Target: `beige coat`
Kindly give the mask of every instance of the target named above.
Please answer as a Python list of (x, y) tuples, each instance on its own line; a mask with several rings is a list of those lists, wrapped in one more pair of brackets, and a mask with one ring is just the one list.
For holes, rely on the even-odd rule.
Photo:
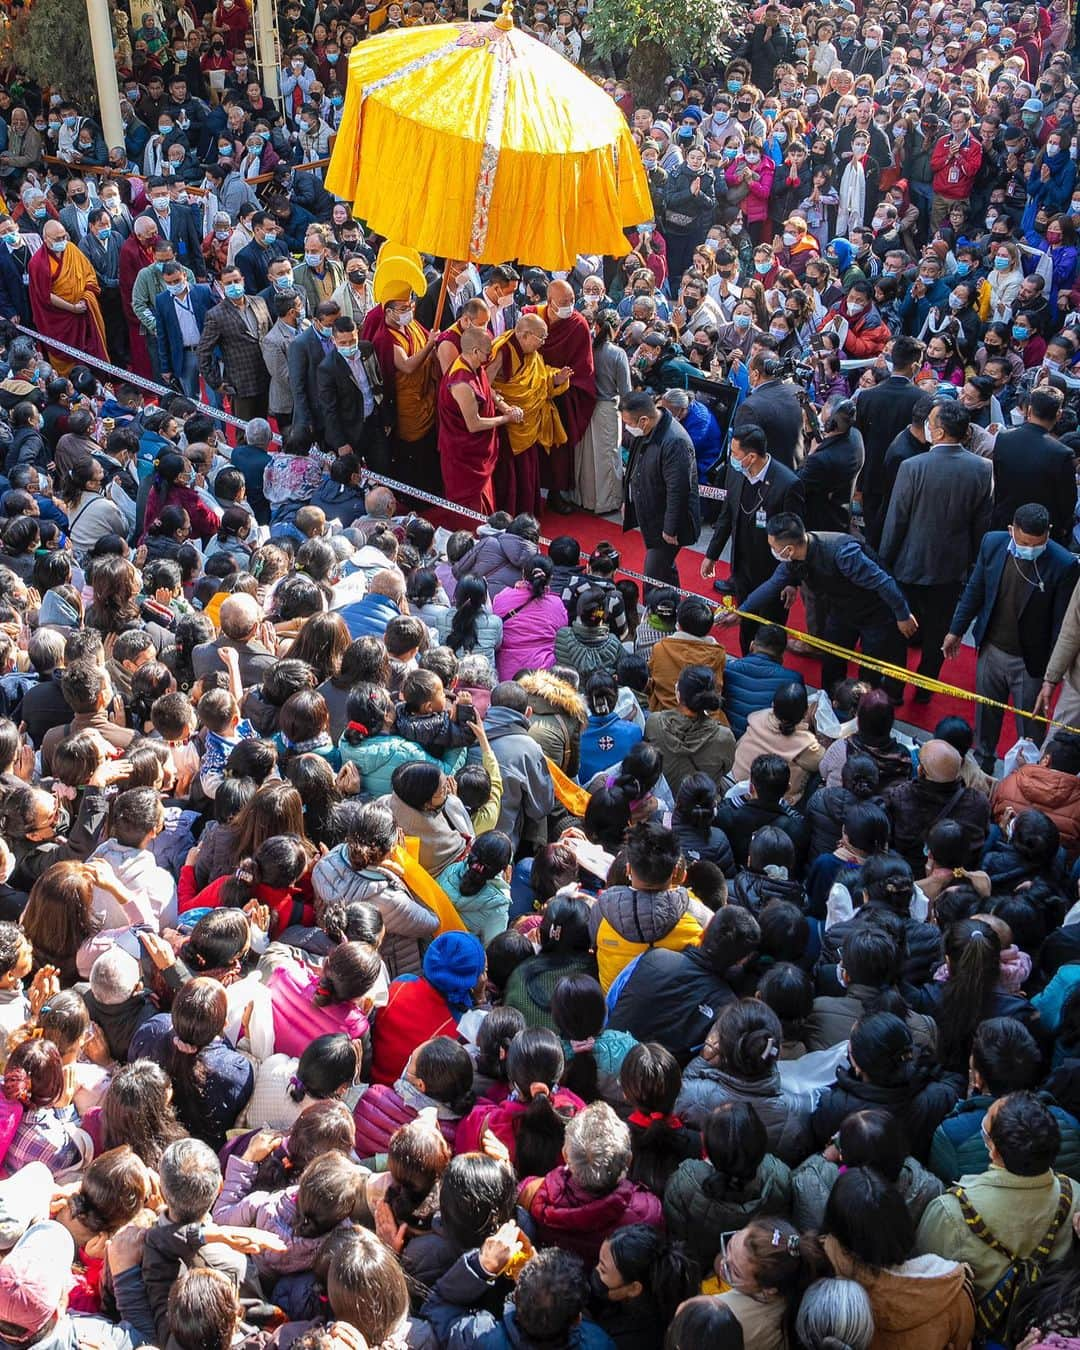
[(1080, 693), (1080, 582), (1078, 582), (1068, 603), (1060, 631), (1044, 676), (1046, 682), (1056, 684), (1065, 679), (1074, 690)]
[(788, 762), (791, 772), (791, 782), (784, 799), (792, 803), (800, 799), (810, 775), (817, 770), (825, 752), (806, 722), (800, 724), (792, 735), (786, 736), (781, 733), (777, 718), (771, 709), (763, 709), (749, 715), (746, 731), (737, 744), (732, 775), (737, 782), (749, 780), (751, 764), (760, 754), (777, 754)]

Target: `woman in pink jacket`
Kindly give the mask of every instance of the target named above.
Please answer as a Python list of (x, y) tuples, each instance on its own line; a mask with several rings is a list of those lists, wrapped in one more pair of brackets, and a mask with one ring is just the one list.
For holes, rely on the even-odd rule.
[(492, 610), (503, 621), (503, 638), (496, 657), (497, 672), (500, 681), (513, 679), (519, 671), (548, 669), (555, 664), (555, 637), (567, 621), (567, 610), (560, 597), (552, 593), (549, 588), (554, 566), (546, 555), (533, 555), (523, 563), (523, 578), (513, 586), (499, 592), (492, 601)]
[(725, 179), (729, 188), (747, 187), (748, 191), (741, 205), (754, 242), (768, 241), (769, 202), (776, 162), (769, 156), (764, 154), (762, 143), (757, 137), (747, 137), (744, 141), (741, 152), (725, 170)]

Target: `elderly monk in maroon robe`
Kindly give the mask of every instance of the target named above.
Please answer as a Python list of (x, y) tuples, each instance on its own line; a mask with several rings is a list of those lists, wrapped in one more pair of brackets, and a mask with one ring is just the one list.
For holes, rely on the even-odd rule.
[(475, 327), (486, 331), (490, 318), (490, 311), (485, 300), (479, 297), (467, 301), (463, 306), (458, 319), (446, 329), (438, 334), (436, 352), (442, 376), (446, 375), (462, 351), (462, 340), (464, 333)]
[(492, 355), (492, 338), (480, 322), (465, 329), (460, 338), (460, 350), (441, 383), (438, 396), (438, 442), (446, 497), (462, 506), (489, 516), (495, 509), (492, 478), (499, 456), (498, 427), (523, 421), (522, 409), (513, 407), (492, 391), (485, 368)]
[(546, 364), (557, 369), (566, 367), (572, 370), (569, 388), (556, 399), (556, 406), (567, 437), (566, 444), (555, 447), (544, 457), (542, 465), (544, 485), (548, 488), (547, 505), (562, 514), (570, 514), (576, 507), (564, 497), (574, 482), (574, 449), (586, 433), (596, 402), (592, 337), (587, 320), (576, 309), (573, 289), (566, 281), (556, 280), (547, 287), (547, 303), (531, 310), (543, 317), (548, 326), (548, 336), (541, 351)]
[[(30, 302), (35, 325), (44, 336), (68, 344), (93, 357), (108, 361), (104, 323), (98, 300), (101, 285), (91, 264), (69, 239), (66, 228), (58, 221), (48, 220), (42, 230), (44, 246), (31, 257), (28, 269)], [(50, 350), (50, 361), (59, 373), (66, 374), (75, 363), (75, 358)]]

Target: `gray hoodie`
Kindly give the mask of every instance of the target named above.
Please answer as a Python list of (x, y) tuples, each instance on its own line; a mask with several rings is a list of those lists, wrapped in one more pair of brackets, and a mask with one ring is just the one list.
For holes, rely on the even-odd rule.
[(555, 798), (551, 775), (542, 750), (529, 734), (529, 723), (525, 715), (507, 707), (492, 706), (484, 720), (484, 726), (503, 778), (503, 791), (499, 821), (496, 828), (509, 836), (516, 850), (521, 839), (523, 822), (527, 820), (539, 824), (555, 809)]

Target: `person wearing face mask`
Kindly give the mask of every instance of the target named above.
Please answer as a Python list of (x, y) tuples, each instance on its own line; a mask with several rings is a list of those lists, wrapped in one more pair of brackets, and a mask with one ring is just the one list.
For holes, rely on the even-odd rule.
[[(990, 525), (994, 486), (992, 465), (962, 446), (970, 425), (970, 415), (958, 400), (937, 400), (926, 421), (926, 438), (931, 450), (900, 464), (890, 498), (879, 550), (880, 561), (902, 586), (924, 636), (919, 674), (936, 679), (943, 661), (942, 645), (965, 580), (975, 560), (982, 539)], [(919, 688), (915, 696), (917, 702), (929, 702), (930, 692)]]
[(415, 319), (416, 295), (423, 290), (421, 271), (417, 267), (416, 290), (406, 281), (390, 283), (384, 291), (376, 269), (375, 294), (384, 298), (381, 306), (367, 312), (361, 335), (372, 342), (382, 373), (383, 417), (395, 469), (405, 481), (438, 494), (442, 490), (438, 458), (435, 447), (436, 395), (439, 368), (435, 359), (436, 337)]
[(669, 175), (659, 163), (659, 143), (652, 139), (644, 141), (641, 150), (642, 163), (648, 182), (654, 218), (662, 218), (663, 202)]
[(1025, 412), (1024, 424), (999, 433), (993, 451), (995, 498), (992, 528), (1006, 529), (1018, 506), (1029, 502), (1043, 505), (1051, 515), (1051, 538), (1057, 543), (1066, 544), (1071, 532), (1076, 495), (1076, 485), (1071, 451), (1052, 434), (1061, 412), (1063, 397), (1058, 389), (1043, 384), (1030, 392), (1025, 405), (1023, 390), (1018, 395), (1018, 402)]
[(235, 266), (224, 270), (221, 279), (226, 297), (207, 314), (198, 348), (199, 372), (207, 386), (230, 397), (233, 414), (246, 420), (267, 415), (269, 378), (259, 345), (271, 325), (271, 318), (265, 302), (256, 295), (246, 295), (243, 273)]
[[(977, 652), (976, 692), (1001, 702), (1013, 701), (1019, 734), (1041, 743), (1046, 729), (1021, 717), (1021, 712), (1033, 710), (1078, 577), (1077, 560), (1066, 548), (1050, 540), (1050, 514), (1041, 504), (1026, 503), (1017, 507), (1007, 530), (992, 530), (982, 541), (975, 567), (957, 606), (942, 646), (947, 660), (959, 653), (962, 636), (973, 622)], [(986, 771), (993, 772), (1004, 711), (980, 703), (976, 710), (975, 756)]]
[[(771, 576), (777, 564), (770, 554), (766, 528), (769, 519), (780, 512), (801, 512), (804, 504), (804, 487), (793, 471), (770, 454), (770, 440), (762, 426), (746, 420), (732, 432), (730, 458), (723, 485), (719, 514), (700, 569), (703, 580), (715, 577), (716, 563), (729, 540), (731, 544), (730, 578), (715, 584), (722, 593), (733, 594), (739, 605)], [(751, 611), (771, 621), (783, 622), (784, 608), (776, 597), (766, 608)], [(752, 620), (740, 620), (740, 644), (745, 656), (758, 625)], [(759, 359), (756, 355), (751, 362), (751, 370)]]
[(154, 300), (159, 365), (162, 379), (167, 383), (182, 390), (188, 398), (199, 399), (199, 380), (197, 348), (206, 317), (215, 302), (209, 286), (189, 283), (183, 267), (176, 260), (165, 264), (161, 274), (164, 288)]
[(170, 195), (168, 180), (161, 177), (151, 177), (147, 185), (150, 204), (141, 216), (152, 221), (159, 237), (172, 242), (177, 259), (193, 271), (197, 280), (206, 281), (206, 272), (199, 231), (192, 211), (186, 206), (173, 201)]
[[(71, 242), (66, 231), (59, 221), (46, 221), (42, 234), (44, 247), (31, 256), (28, 268), (29, 300), (35, 328), (44, 335), (66, 343), (93, 357), (108, 361), (105, 327), (98, 298), (101, 288), (91, 263)], [(58, 352), (52, 352), (49, 359), (58, 373), (66, 374), (73, 364), (72, 360)]]
[(78, 245), (93, 267), (101, 288), (100, 304), (104, 322), (107, 345), (117, 364), (126, 365), (129, 356), (127, 326), (121, 301), (119, 283), (119, 266), (122, 237), (113, 227), (112, 218), (102, 206), (88, 212), (88, 228)]
[(330, 256), (323, 230), (312, 224), (308, 229), (303, 241), (304, 262), (293, 269), (293, 285), (303, 293), (306, 314), (311, 315), (322, 300), (330, 299), (346, 281), (346, 273), (343, 264)]
[(678, 277), (689, 267), (694, 248), (704, 236), (716, 206), (716, 184), (712, 173), (705, 167), (705, 152), (696, 146), (687, 151), (685, 162), (670, 172), (664, 206), (663, 231), (667, 243), (669, 276)]
[(548, 327), (542, 351), (544, 362), (553, 369), (569, 369), (571, 373), (568, 387), (555, 398), (555, 407), (566, 434), (564, 445), (553, 446), (541, 464), (543, 485), (548, 488), (547, 507), (566, 515), (573, 508), (564, 495), (571, 489), (574, 479), (574, 450), (585, 435), (596, 404), (596, 390), (591, 330), (586, 318), (574, 308), (574, 290), (567, 281), (553, 280), (548, 287), (546, 303), (525, 311), (538, 313)]
[(235, 265), (242, 274), (248, 295), (255, 295), (264, 290), (269, 283), (269, 265), (275, 259), (288, 257), (288, 249), (279, 239), (278, 224), (274, 217), (264, 211), (258, 211), (251, 217), (252, 242), (244, 247), (236, 254)]
[(793, 60), (794, 45), (789, 32), (781, 26), (781, 14), (779, 4), (769, 4), (764, 9), (761, 22), (755, 25), (749, 39), (745, 54), (751, 65), (751, 80), (761, 90), (768, 90), (774, 87), (776, 66)]
[(8, 144), (0, 154), (0, 181), (4, 181), (33, 164), (39, 162), (43, 151), (43, 138), (33, 124), (25, 107), (18, 105), (12, 107), (9, 116)]
[(646, 548), (644, 574), (666, 584), (679, 585), (676, 559), (679, 549), (697, 540), (701, 527), (700, 504), (695, 453), (691, 438), (669, 412), (657, 406), (651, 394), (638, 390), (620, 398), (619, 414), (630, 443), (630, 453), (623, 484), (623, 529), (639, 528)]
[(60, 210), (60, 220), (72, 240), (77, 243), (82, 239), (87, 229), (89, 216), (92, 209), (88, 187), (86, 180), (78, 177), (72, 177), (68, 181), (66, 188), (67, 204)]
[(303, 107), (317, 78), (316, 71), (307, 64), (306, 54), (302, 48), (295, 46), (288, 48), (279, 78), (280, 89), (283, 108), (291, 125), (296, 126)]
[(30, 316), (28, 267), (30, 258), (41, 246), (41, 239), (35, 234), (28, 235), (20, 231), (18, 224), (12, 217), (0, 220), (0, 317), (15, 322), (26, 323)]
[(287, 364), (293, 399), (293, 427), (308, 429), (311, 439), (324, 442), (325, 404), (319, 390), (318, 381), (319, 366), (334, 352), (333, 322), (345, 313), (336, 299), (319, 302), (313, 313), (312, 321), (287, 348)]

